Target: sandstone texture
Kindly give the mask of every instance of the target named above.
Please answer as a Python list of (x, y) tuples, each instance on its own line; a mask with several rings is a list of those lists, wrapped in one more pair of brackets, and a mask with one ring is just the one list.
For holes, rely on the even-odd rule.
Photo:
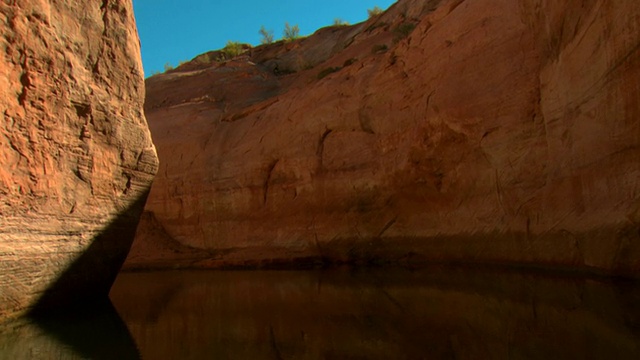
[(158, 161), (143, 112), (144, 86), (137, 31), (130, 0), (83, 1), (12, 0), (0, 2), (0, 239), (0, 318), (20, 314), (31, 308), (42, 308), (95, 297), (105, 297), (128, 252), (149, 187), (157, 168)]
[(216, 63), (217, 52), (206, 53), (173, 71), (148, 78), (145, 110), (162, 165), (146, 206), (148, 223), (139, 229), (127, 267), (175, 265), (213, 267), (343, 263), (355, 264), (446, 262), (511, 264), (571, 269), (637, 276), (640, 272), (640, 6), (636, 1), (576, 0), (557, 2), (537, 0), (455, 0), (425, 1), (401, 0), (380, 16), (353, 26), (323, 28), (309, 38), (257, 47), (233, 59)]

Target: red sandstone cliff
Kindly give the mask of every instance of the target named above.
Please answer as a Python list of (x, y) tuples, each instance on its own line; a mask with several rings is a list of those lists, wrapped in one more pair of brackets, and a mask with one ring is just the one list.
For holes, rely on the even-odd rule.
[(45, 307), (90, 297), (106, 296), (112, 283), (128, 252), (150, 183), (157, 169), (157, 158), (143, 112), (144, 87), (137, 32), (130, 0), (68, 1), (13, 0), (0, 2), (0, 164), (0, 317), (16, 315), (31, 307)]
[(324, 28), (307, 39), (258, 47), (240, 58), (220, 63), (206, 61), (217, 54), (205, 54), (177, 70), (148, 79), (145, 109), (162, 163), (128, 262), (129, 267), (162, 266), (174, 263), (197, 266), (258, 265), (299, 262), (399, 262), (436, 261), (505, 263), (585, 269), (636, 276), (640, 270), (640, 10), (636, 1), (577, 0), (553, 3), (539, 0), (458, 0), (426, 1), (403, 0), (384, 14), (356, 26)]

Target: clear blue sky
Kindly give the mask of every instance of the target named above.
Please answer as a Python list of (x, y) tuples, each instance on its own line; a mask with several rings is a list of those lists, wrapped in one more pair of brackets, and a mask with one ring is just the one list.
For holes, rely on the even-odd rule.
[(230, 40), (256, 45), (260, 43), (259, 28), (263, 25), (272, 31), (276, 40), (281, 38), (285, 22), (291, 25), (299, 24), (301, 36), (308, 35), (320, 28), (332, 24), (336, 17), (353, 24), (367, 19), (367, 10), (377, 6), (385, 10), (396, 0), (234, 0), (193, 0), (189, 1), (167, 0), (133, 0), (134, 9), (141, 42), (143, 63), (146, 76), (164, 69), (164, 64), (169, 63), (174, 66), (184, 60), (189, 60), (202, 53), (221, 48)]

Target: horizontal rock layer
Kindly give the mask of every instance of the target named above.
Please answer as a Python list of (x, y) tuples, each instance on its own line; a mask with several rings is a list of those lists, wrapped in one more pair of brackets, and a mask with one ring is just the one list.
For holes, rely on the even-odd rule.
[(143, 112), (144, 88), (138, 38), (131, 0), (71, 1), (15, 0), (0, 3), (0, 144), (0, 318), (15, 315), (35, 306), (40, 308), (96, 296), (106, 296), (131, 244), (136, 225), (158, 162)]
[(148, 78), (145, 109), (162, 163), (146, 208), (163, 240), (194, 250), (190, 261), (184, 260), (184, 251), (157, 249), (158, 232), (140, 230), (127, 267), (164, 266), (175, 251), (183, 266), (254, 266), (316, 262), (464, 262), (501, 263), (580, 269), (637, 276), (640, 265), (640, 106), (637, 94), (640, 89), (640, 9), (634, 1), (575, 0), (556, 4), (539, 0), (473, 0), (399, 1), (382, 15), (355, 26), (326, 28), (303, 40), (258, 47), (230, 61), (207, 63), (215, 53), (206, 54), (171, 72)]

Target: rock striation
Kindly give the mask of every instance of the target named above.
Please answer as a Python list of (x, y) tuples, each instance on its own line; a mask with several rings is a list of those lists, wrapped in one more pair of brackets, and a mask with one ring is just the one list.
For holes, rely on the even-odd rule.
[(138, 36), (130, 0), (73, 1), (13, 0), (0, 2), (0, 192), (0, 318), (17, 315), (34, 308), (44, 308), (106, 295), (128, 252), (142, 208), (158, 163), (143, 111), (144, 87)]
[[(209, 61), (216, 53), (203, 54), (176, 70), (147, 79), (145, 110), (162, 163), (145, 209), (163, 236), (143, 225), (137, 236), (128, 267), (165, 266), (174, 251), (184, 266), (266, 266), (279, 264), (452, 262), (506, 264), (571, 269), (637, 276), (640, 266), (640, 12), (636, 1), (587, 0), (552, 3), (539, 0), (400, 0), (382, 15), (353, 26), (324, 28), (306, 39), (261, 46), (229, 61)], [(194, 250), (190, 260), (184, 260), (184, 252), (165, 244), (162, 256), (153, 245), (158, 238)]]

